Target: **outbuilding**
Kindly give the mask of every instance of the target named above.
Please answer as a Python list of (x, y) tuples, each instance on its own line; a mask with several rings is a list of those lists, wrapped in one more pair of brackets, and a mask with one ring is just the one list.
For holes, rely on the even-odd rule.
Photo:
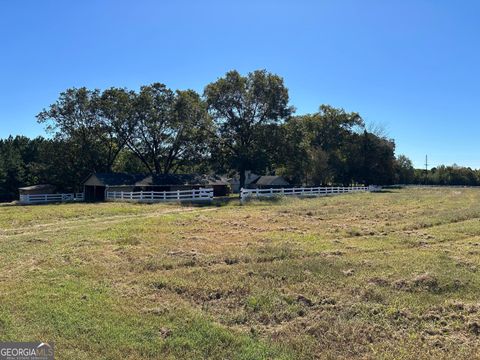
[(122, 191), (126, 192), (143, 191), (171, 191), (196, 189), (208, 187), (214, 189), (214, 196), (223, 196), (228, 195), (229, 189), (229, 184), (214, 176), (195, 174), (161, 174), (157, 175), (145, 174), (109, 173), (94, 173), (87, 178), (84, 183), (84, 191), (85, 201), (91, 202), (104, 201), (105, 197), (106, 191)]

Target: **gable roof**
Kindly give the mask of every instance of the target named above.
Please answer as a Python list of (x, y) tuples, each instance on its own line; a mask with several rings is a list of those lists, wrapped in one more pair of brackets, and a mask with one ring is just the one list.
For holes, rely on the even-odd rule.
[(264, 186), (271, 185), (290, 185), (283, 177), (279, 176), (260, 176), (260, 177), (253, 181), (252, 184), (260, 185)]

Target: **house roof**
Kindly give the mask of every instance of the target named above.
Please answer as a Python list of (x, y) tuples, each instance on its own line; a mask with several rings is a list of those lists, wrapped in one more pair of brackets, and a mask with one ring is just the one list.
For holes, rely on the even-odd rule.
[[(137, 182), (142, 180), (146, 175), (138, 174), (116, 173), (95, 173), (91, 175), (93, 175), (101, 182), (105, 185), (116, 186), (129, 185), (133, 185)], [(90, 178), (90, 177), (86, 179), (88, 180)]]
[(36, 185), (24, 187), (19, 188), (19, 190), (28, 191), (39, 190), (43, 190), (50, 189), (54, 188), (54, 186), (49, 184), (38, 184), (40, 185)]
[(149, 186), (182, 185), (227, 185), (227, 183), (221, 180), (220, 177), (208, 175), (194, 174), (160, 174), (156, 175), (146, 174), (109, 173), (108, 173), (94, 173), (98, 180), (106, 186)]
[[(225, 175), (221, 177), (222, 180), (227, 183), (234, 184), (239, 184), (240, 182), (240, 177), (237, 173), (236, 175), (229, 177), (225, 176)], [(245, 184), (251, 184), (253, 183), (260, 178), (260, 175), (256, 175), (256, 174), (251, 173), (247, 175), (245, 179)]]
[(260, 177), (253, 181), (252, 184), (260, 185), (264, 186), (269, 185), (289, 185), (289, 184), (283, 177), (279, 176), (260, 176)]

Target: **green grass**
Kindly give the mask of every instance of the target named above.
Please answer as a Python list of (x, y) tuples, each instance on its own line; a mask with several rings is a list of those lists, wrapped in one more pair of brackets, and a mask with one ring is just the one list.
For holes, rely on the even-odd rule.
[(0, 206), (0, 340), (32, 340), (55, 341), (57, 359), (356, 359), (452, 359), (477, 358), (480, 348), (480, 189), (407, 189), (381, 193), (344, 195), (338, 197), (250, 202), (243, 206), (231, 202), (225, 206), (196, 207), (171, 204), (73, 204), (38, 206)]

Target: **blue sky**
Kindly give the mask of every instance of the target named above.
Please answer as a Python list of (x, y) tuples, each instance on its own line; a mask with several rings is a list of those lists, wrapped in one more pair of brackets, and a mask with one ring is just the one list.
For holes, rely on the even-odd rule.
[(409, 0), (293, 1), (270, 0), (212, 1), (83, 0), (79, 1), (0, 0), (0, 138), (16, 133), (31, 136), (44, 134), (42, 127), (36, 123), (35, 114), (55, 100), (60, 92), (69, 87), (103, 88), (117, 86), (137, 89), (140, 85), (160, 81), (172, 88), (203, 90), (205, 85), (234, 68), (243, 73), (263, 68), (283, 76), (290, 91), (291, 102), (299, 113), (315, 112), (322, 102), (359, 112), (367, 122), (382, 124), (397, 144), (397, 152), (408, 155), (420, 168), (427, 153), (431, 165), (455, 163), (480, 168), (477, 140), (480, 128), (477, 109), (480, 99), (480, 1)]

